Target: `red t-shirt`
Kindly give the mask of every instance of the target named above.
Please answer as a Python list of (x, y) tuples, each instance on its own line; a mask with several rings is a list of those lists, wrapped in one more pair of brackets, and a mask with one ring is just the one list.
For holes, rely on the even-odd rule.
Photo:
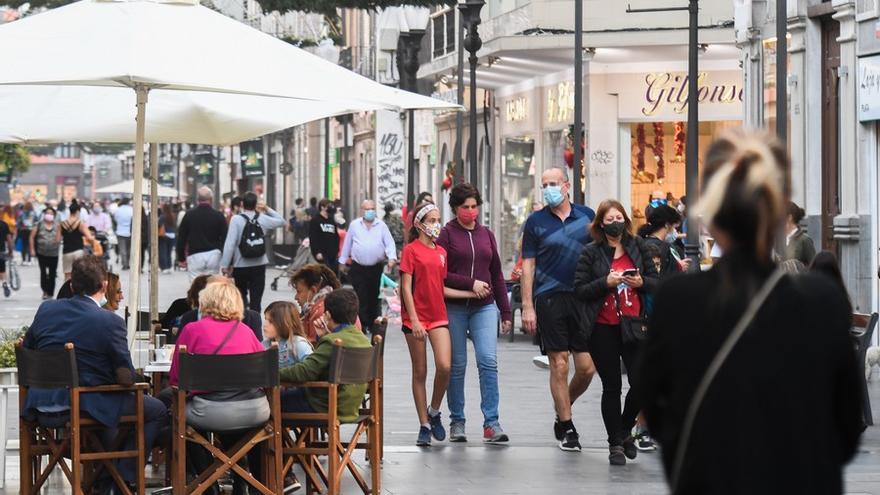
[[(625, 316), (639, 317), (641, 313), (641, 306), (639, 296), (635, 289), (629, 287), (624, 284), (620, 284), (616, 291), (619, 298), (621, 313)], [(608, 293), (597, 318), (597, 323), (608, 325), (618, 325), (620, 322), (617, 309), (617, 303), (614, 291)], [(637, 268), (627, 253), (619, 258), (613, 260), (612, 265), (612, 270), (620, 272)]]
[[(447, 326), (448, 320), (444, 299), (444, 281), (447, 271), (447, 254), (444, 248), (438, 245), (431, 248), (416, 240), (403, 247), (400, 265), (400, 272), (411, 274), (413, 278), (412, 286), (415, 308), (420, 322), (426, 330)], [(412, 329), (408, 311), (404, 308), (402, 312), (402, 322), (404, 327)]]

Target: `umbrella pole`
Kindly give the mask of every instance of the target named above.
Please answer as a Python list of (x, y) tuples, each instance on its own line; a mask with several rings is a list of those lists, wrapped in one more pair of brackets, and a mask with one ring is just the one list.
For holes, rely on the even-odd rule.
[(128, 332), (129, 346), (133, 347), (139, 319), (140, 299), (140, 280), (141, 272), (140, 268), (142, 251), (141, 246), (141, 217), (143, 208), (142, 193), (142, 188), (144, 165), (143, 151), (145, 130), (145, 113), (147, 100), (148, 88), (143, 85), (136, 85), (135, 89), (137, 97), (137, 109), (134, 178), (133, 211), (130, 258), (130, 278), (128, 304), (129, 308)]
[[(158, 199), (158, 145), (155, 143), (150, 143), (150, 209), (151, 213), (149, 217), (150, 223), (150, 291), (149, 297), (150, 309), (150, 322), (158, 320), (158, 221), (160, 214)], [(150, 342), (154, 342), (154, 333), (153, 326), (151, 323), (150, 330)]]

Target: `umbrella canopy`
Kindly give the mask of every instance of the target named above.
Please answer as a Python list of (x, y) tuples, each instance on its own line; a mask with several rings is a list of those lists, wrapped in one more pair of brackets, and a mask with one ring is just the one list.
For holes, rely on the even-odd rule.
[[(98, 194), (133, 195), (135, 188), (133, 179), (121, 182), (97, 189), (94, 193)], [(179, 192), (172, 188), (160, 185), (157, 185), (157, 195), (160, 197), (171, 198), (175, 198), (179, 196)], [(142, 184), (142, 193), (145, 197), (150, 195), (150, 184), (145, 181)]]
[(446, 102), (382, 85), (198, 4), (196, 0), (185, 2), (83, 0), (78, 2), (0, 26), (0, 45), (16, 49), (4, 51), (0, 84), (50, 84), (161, 88), (174, 90), (203, 91), (285, 97), (313, 100), (362, 102), (394, 109), (432, 108), (456, 108)]
[[(367, 110), (380, 109), (381, 105), (339, 103), (233, 94), (155, 89), (150, 91), (145, 131), (145, 142), (229, 145), (322, 118)], [(102, 142), (134, 143), (136, 139), (134, 94), (131, 89), (113, 87), (37, 85), (33, 86), (0, 86), (0, 142), (27, 144), (65, 142)]]

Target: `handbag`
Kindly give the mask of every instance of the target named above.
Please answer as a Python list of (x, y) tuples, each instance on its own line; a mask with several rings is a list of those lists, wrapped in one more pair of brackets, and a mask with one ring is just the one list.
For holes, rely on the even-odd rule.
[(619, 318), (623, 344), (639, 343), (643, 341), (647, 338), (648, 330), (648, 324), (647, 319), (644, 315), (644, 309), (641, 316), (627, 316), (623, 315), (621, 310), (619, 292), (615, 292), (615, 297), (617, 312)]
[(690, 438), (697, 414), (704, 398), (716, 375), (739, 340), (751, 324), (764, 303), (778, 283), (786, 273), (778, 268), (766, 281), (750, 303), (745, 312), (725, 340), (706, 370), (695, 391), (687, 410), (679, 438), (679, 442), (670, 476), (671, 494), (678, 493), (678, 485), (683, 467)]

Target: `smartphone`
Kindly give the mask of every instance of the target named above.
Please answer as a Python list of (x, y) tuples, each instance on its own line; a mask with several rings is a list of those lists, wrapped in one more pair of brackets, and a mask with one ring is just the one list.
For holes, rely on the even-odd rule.
[(636, 269), (632, 269), (626, 270), (622, 273), (622, 276), (626, 276), (631, 277), (638, 275), (639, 271), (637, 268)]

